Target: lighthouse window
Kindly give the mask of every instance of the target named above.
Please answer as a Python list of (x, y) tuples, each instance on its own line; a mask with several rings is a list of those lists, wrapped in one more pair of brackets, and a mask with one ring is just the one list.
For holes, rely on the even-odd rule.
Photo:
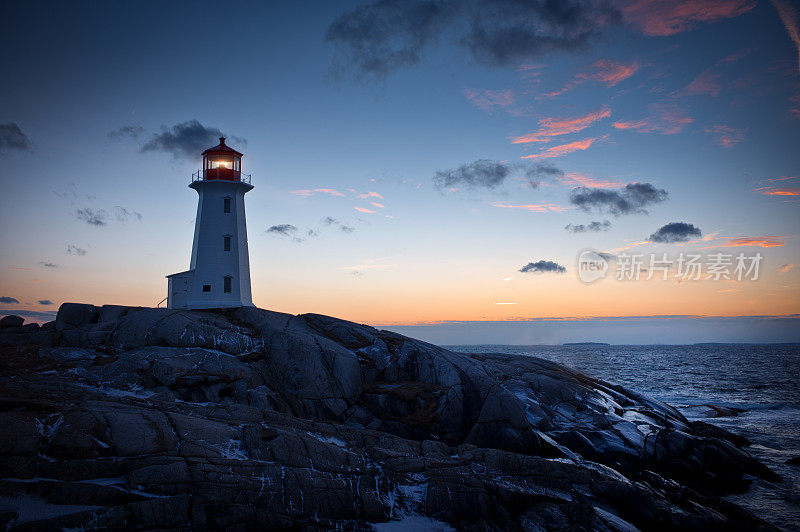
[(224, 239), (224, 251), (231, 251), (231, 236), (225, 234)]
[(211, 285), (209, 284), (207, 284), (202, 286), (202, 291), (205, 292), (211, 292)]
[(227, 293), (231, 293), (232, 289), (232, 277), (230, 276), (225, 276), (224, 279), (224, 292)]
[(231, 211), (231, 198), (226, 197), (225, 199), (224, 197), (224, 213), (230, 213)]

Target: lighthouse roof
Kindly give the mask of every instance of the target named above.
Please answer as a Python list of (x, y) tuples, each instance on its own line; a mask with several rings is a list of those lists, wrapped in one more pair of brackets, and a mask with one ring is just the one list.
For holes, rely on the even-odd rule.
[(201, 155), (205, 155), (209, 153), (220, 152), (225, 152), (234, 154), (239, 156), (243, 156), (243, 154), (225, 144), (225, 137), (219, 137), (220, 143), (213, 147), (206, 149)]

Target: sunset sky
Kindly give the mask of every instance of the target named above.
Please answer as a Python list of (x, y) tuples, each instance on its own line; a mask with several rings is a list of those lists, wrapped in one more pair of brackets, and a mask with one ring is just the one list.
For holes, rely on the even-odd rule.
[[(3, 71), (0, 104), (0, 314), (19, 313), (47, 322), (63, 301), (154, 306), (166, 296), (166, 275), (188, 268), (198, 194), (186, 187), (203, 151), (224, 134), (229, 144), (245, 154), (242, 164), (256, 188), (246, 196), (253, 297), (256, 306), (291, 313), (315, 312), (380, 326), (486, 322), (497, 327), (474, 341), (537, 342), (537, 336), (506, 334), (502, 322), (547, 324), (552, 319), (673, 316), (771, 316), (796, 332), (800, 308), (800, 39), (797, 4), (787, 0), (464, 1), (371, 2), (3, 3), (0, 36)], [(581, 282), (576, 270), (579, 252), (588, 248), (613, 255), (612, 269), (625, 254), (729, 254), (762, 255), (759, 280), (676, 280), (672, 269), (667, 279)], [(435, 340), (461, 344), (453, 334)], [(701, 334), (697, 341), (729, 340)]]

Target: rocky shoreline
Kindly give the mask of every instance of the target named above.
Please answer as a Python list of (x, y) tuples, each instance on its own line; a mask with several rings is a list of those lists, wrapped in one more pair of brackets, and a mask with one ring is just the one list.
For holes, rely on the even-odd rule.
[(747, 440), (709, 424), (688, 421), (674, 407), (539, 358), (501, 354), (462, 354), (389, 332), (313, 313), (295, 316), (254, 308), (210, 312), (64, 303), (55, 321), (41, 327), (4, 317), (0, 331), (0, 469), (0, 523), (11, 529), (113, 528), (162, 529), (217, 528), (371, 529), (375, 524), (421, 518), (467, 530), (633, 530), (638, 529), (773, 530), (768, 523), (720, 497), (745, 490), (754, 477), (776, 482), (781, 479), (747, 452)]

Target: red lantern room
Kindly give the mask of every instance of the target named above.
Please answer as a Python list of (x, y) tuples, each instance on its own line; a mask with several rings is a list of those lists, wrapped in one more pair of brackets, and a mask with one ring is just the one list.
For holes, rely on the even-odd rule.
[(202, 175), (204, 180), (242, 181), (241, 166), (241, 158), (243, 154), (226, 145), (224, 137), (219, 137), (220, 142), (218, 145), (206, 150), (202, 153), (203, 159), (203, 164)]

